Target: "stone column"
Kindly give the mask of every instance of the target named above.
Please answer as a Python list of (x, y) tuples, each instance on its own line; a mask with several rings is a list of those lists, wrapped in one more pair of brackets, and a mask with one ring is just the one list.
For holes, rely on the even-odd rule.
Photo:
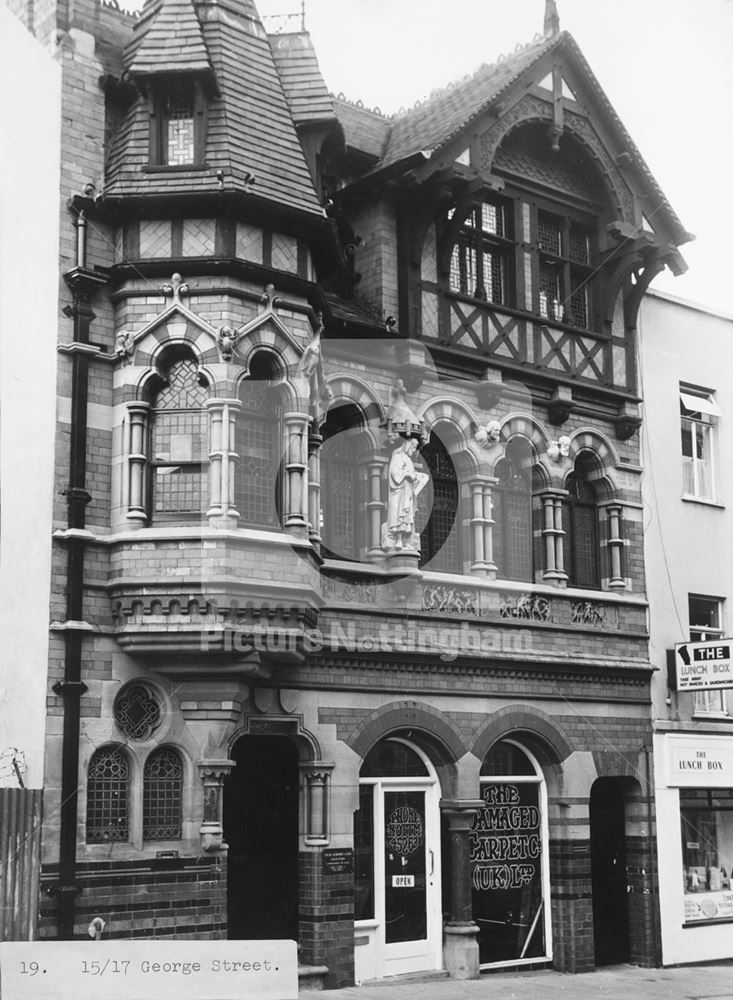
[(205, 403), (209, 411), (210, 429), (209, 476), (210, 490), (210, 504), (206, 514), (212, 526), (235, 526), (239, 515), (235, 505), (235, 477), (236, 453), (234, 449), (236, 421), (236, 415), (241, 405), (237, 399), (211, 398)]
[(385, 470), (387, 463), (387, 458), (383, 455), (371, 457), (366, 464), (367, 494), (366, 508), (367, 518), (367, 559), (371, 562), (377, 562), (383, 560), (383, 552), (381, 544), (381, 525), (385, 518), (385, 504), (382, 498), (382, 483), (385, 477)]
[(622, 569), (622, 553), (624, 545), (621, 530), (621, 522), (622, 508), (620, 504), (613, 503), (607, 505), (608, 529), (609, 573), (609, 589), (625, 589), (626, 585)]
[(203, 784), (204, 796), (203, 821), (200, 832), (202, 850), (208, 853), (224, 851), (227, 847), (223, 840), (223, 827), (222, 823), (223, 809), (223, 782), (235, 765), (234, 761), (227, 759), (203, 759), (198, 762), (199, 773)]
[(567, 493), (553, 490), (543, 492), (540, 496), (542, 507), (542, 536), (545, 559), (545, 566), (542, 579), (564, 586), (567, 582), (567, 575), (564, 570), (564, 560), (563, 543), (565, 533), (562, 524), (562, 499)]
[(284, 529), (290, 533), (303, 538), (308, 538), (308, 429), (309, 419), (308, 414), (301, 412), (289, 412), (284, 415), (285, 440), (284, 445), (284, 487), (283, 491), (284, 509)]
[(323, 442), (323, 436), (317, 433), (311, 432), (308, 436), (308, 533), (310, 541), (316, 549), (320, 551), (321, 537), (320, 462), (320, 449)]
[(148, 444), (149, 438), (148, 429), (149, 425), (150, 407), (146, 402), (135, 401), (127, 404), (128, 414), (127, 456), (128, 466), (127, 495), (127, 518), (141, 526), (147, 521), (148, 491), (147, 487), (149, 460)]
[(309, 844), (326, 844), (329, 839), (330, 794), (330, 775), (335, 765), (329, 762), (321, 761), (312, 761), (300, 766), (305, 778), (306, 809), (305, 841)]
[(493, 517), (492, 488), (497, 480), (482, 476), (470, 480), (468, 484), (471, 495), (471, 538), (472, 550), (470, 574), (495, 579), (497, 575), (497, 567), (493, 558), (493, 529), (495, 523)]
[(470, 856), (470, 834), (474, 818), (484, 802), (477, 800), (441, 801), (441, 811), (448, 818), (451, 882), (449, 906), (449, 919), (445, 926), (444, 960), (446, 968), (452, 978), (461, 979), (479, 979), (479, 950), (476, 936), (479, 929), (473, 920), (472, 911), (472, 868)]

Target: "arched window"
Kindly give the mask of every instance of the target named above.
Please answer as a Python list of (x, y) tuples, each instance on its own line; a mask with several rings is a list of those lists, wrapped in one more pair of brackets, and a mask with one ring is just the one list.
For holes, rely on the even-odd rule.
[(568, 494), (563, 507), (564, 551), (564, 563), (570, 584), (577, 587), (600, 588), (600, 571), (597, 500), (595, 490), (588, 480), (592, 467), (590, 459), (581, 455), (576, 459), (574, 471), (569, 474), (565, 483)]
[(420, 456), (430, 475), (430, 479), (423, 491), (418, 496), (417, 527), (421, 536), (421, 565), (436, 571), (460, 573), (462, 568), (460, 539), (459, 486), (456, 470), (444, 444), (435, 434), (431, 434), (429, 442), (421, 451)]
[(279, 400), (273, 383), (276, 373), (271, 359), (263, 350), (254, 355), (250, 365), (250, 377), (243, 382), (240, 393), (242, 408), (237, 425), (236, 448), (239, 458), (236, 491), (236, 504), (243, 524), (269, 528), (277, 527), (280, 507), (281, 418)]
[(152, 417), (152, 517), (191, 515), (201, 516), (208, 502), (208, 484), (205, 472), (208, 460), (208, 417), (205, 407), (207, 390), (200, 382), (195, 361), (189, 354), (180, 354), (172, 359), (164, 373), (164, 384), (154, 397)]
[(182, 809), (183, 767), (181, 757), (177, 750), (170, 747), (160, 747), (150, 753), (145, 764), (143, 778), (143, 840), (167, 840), (180, 839), (182, 835)]
[(124, 842), (129, 840), (129, 788), (130, 774), (128, 758), (120, 747), (108, 746), (95, 750), (89, 765), (87, 781), (87, 801), (86, 838), (88, 843)]
[(358, 473), (357, 428), (360, 422), (359, 412), (352, 406), (342, 406), (331, 411), (323, 428), (324, 441), (321, 449), (320, 470), (323, 554), (328, 558), (343, 559), (359, 559), (361, 546), (363, 542), (363, 518), (359, 517), (360, 503), (360, 485)]
[(500, 577), (522, 581), (533, 581), (533, 533), (531, 460), (528, 447), (518, 439), (508, 443), (505, 457), (497, 465), (498, 483), (494, 491), (494, 555)]

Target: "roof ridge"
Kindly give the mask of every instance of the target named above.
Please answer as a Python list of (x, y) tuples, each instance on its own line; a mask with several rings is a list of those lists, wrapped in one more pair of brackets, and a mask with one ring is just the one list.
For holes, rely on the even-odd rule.
[(360, 99), (354, 100), (346, 97), (342, 91), (337, 94), (330, 92), (331, 98), (342, 102), (351, 106), (367, 112), (386, 121), (394, 120), (396, 116), (395, 113), (389, 114), (381, 110), (378, 106), (373, 108), (368, 106)]

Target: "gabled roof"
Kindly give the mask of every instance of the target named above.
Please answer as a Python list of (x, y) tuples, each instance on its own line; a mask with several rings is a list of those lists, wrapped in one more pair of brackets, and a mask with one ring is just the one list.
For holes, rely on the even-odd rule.
[(187, 72), (211, 72), (211, 65), (199, 21), (191, 0), (165, 0), (146, 10), (141, 21), (138, 43), (129, 55), (128, 71), (132, 76), (156, 73)]
[[(319, 216), (323, 215), (270, 44), (255, 7), (249, 0), (150, 0), (128, 49), (127, 57), (130, 68), (149, 57), (144, 53), (156, 45), (157, 23), (165, 24), (184, 4), (189, 6), (199, 26), (200, 37), (194, 37), (192, 62), (184, 50), (185, 61), (176, 61), (176, 73), (200, 73), (204, 51), (216, 78), (219, 94), (209, 97), (205, 169), (147, 171), (149, 160), (149, 107), (143, 95), (133, 104), (112, 141), (106, 167), (105, 196), (199, 194), (246, 190), (252, 199), (262, 199)], [(249, 174), (255, 176), (254, 186), (247, 183)], [(189, 18), (187, 30), (195, 34)], [(222, 186), (217, 175), (221, 172)]]
[(389, 167), (394, 168), (419, 154), (429, 158), (445, 148), (481, 116), (492, 110), (500, 115), (502, 99), (541, 60), (550, 54), (561, 55), (574, 65), (605, 124), (616, 134), (620, 147), (629, 153), (640, 179), (663, 209), (667, 222), (681, 243), (691, 238), (674, 212), (589, 66), (576, 42), (567, 31), (537, 38), (493, 64), (483, 66), (471, 76), (434, 94), (408, 111), (390, 117), (338, 98), (334, 100), (334, 106), (345, 133), (347, 147), (367, 155), (374, 161), (369, 173), (375, 174)]
[(296, 125), (327, 121), (336, 123), (337, 119), (334, 111), (332, 99), (324, 82), (310, 36), (306, 32), (277, 34), (269, 36), (270, 43), (276, 67)]

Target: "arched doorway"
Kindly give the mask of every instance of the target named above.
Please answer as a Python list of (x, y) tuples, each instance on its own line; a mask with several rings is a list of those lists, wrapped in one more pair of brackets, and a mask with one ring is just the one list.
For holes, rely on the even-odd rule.
[(590, 804), (590, 838), (595, 964), (599, 966), (626, 963), (630, 957), (629, 916), (627, 880), (626, 841), (626, 816), (625, 801), (629, 782), (623, 778), (598, 778), (591, 787)]
[(223, 825), (225, 842), (229, 845), (227, 891), (229, 939), (298, 939), (298, 752), (293, 742), (285, 736), (242, 736), (235, 744), (231, 755), (236, 764), (224, 785)]
[(505, 965), (517, 965), (546, 960), (551, 957), (551, 923), (549, 909), (549, 876), (547, 852), (548, 837), (546, 788), (543, 773), (536, 758), (523, 746), (513, 740), (502, 739), (494, 743), (483, 760), (480, 774), (481, 796), (484, 806), (475, 817), (470, 838), (473, 890), (473, 916), (478, 926), (479, 960), (483, 968)]
[(366, 756), (360, 772), (359, 807), (354, 817), (355, 891), (355, 971), (357, 981), (441, 968), (442, 962), (439, 785), (434, 768), (424, 752), (405, 738), (394, 736), (381, 741)]

